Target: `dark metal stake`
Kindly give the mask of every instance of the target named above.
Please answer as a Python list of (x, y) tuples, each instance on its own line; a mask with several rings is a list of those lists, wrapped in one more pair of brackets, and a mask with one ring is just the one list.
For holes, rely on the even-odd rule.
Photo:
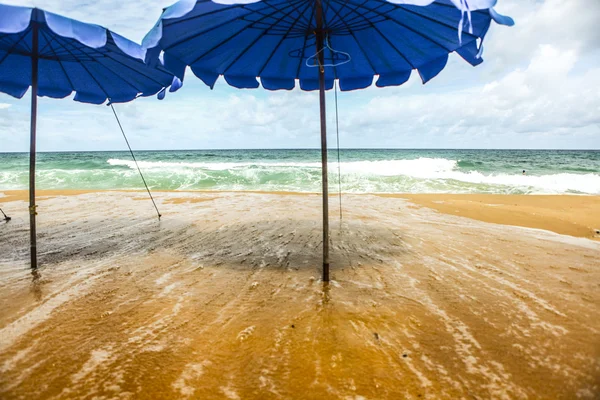
[(30, 228), (30, 240), (31, 268), (36, 269), (37, 265), (36, 219), (35, 188), (36, 144), (37, 101), (38, 83), (38, 28), (38, 22), (32, 21), (32, 55), (31, 59), (32, 71), (31, 100), (31, 114), (30, 137), (30, 160), (29, 183), (29, 196)]
[(8, 222), (11, 220), (11, 217), (7, 216), (1, 208), (0, 211), (4, 217), (4, 219), (7, 223)]
[(323, 11), (321, 0), (316, 0), (316, 21), (317, 25), (316, 32), (316, 38), (319, 66), (319, 90), (320, 112), (321, 136), (322, 177), (323, 207), (323, 281), (328, 283), (329, 279), (329, 231), (328, 208), (328, 182), (327, 159), (327, 140), (325, 86), (324, 53)]

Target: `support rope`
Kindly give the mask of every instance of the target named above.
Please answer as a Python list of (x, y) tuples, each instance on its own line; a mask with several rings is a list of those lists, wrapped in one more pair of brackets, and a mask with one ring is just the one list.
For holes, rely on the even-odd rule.
[(339, 130), (338, 107), (337, 85), (337, 81), (334, 81), (335, 103), (336, 130), (337, 140), (337, 150), (338, 172), (338, 180), (339, 200), (340, 222), (340, 229), (342, 224), (342, 202), (341, 179), (341, 172), (340, 151)]
[(4, 220), (7, 222), (11, 220), (11, 217), (7, 216), (1, 208), (0, 207), (0, 211), (4, 217)]
[(144, 184), (147, 191), (157, 213), (159, 221), (161, 216), (153, 197), (148, 186), (140, 168), (137, 162), (136, 158), (127, 138), (123, 128), (116, 112), (112, 103), (109, 103), (117, 122), (125, 140), (135, 164)]

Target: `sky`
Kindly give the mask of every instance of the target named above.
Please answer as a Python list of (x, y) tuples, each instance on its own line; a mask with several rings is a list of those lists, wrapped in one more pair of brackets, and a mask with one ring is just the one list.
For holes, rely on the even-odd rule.
[[(423, 85), (415, 72), (403, 86), (390, 88), (372, 88), (338, 94), (340, 146), (346, 148), (475, 148), (600, 149), (600, 0), (498, 0), (497, 11), (514, 18), (516, 25), (510, 28), (493, 24), (485, 41), (484, 63), (474, 68), (453, 53), (448, 65), (437, 77)], [(154, 96), (115, 106), (133, 148), (137, 150), (263, 148), (318, 148), (320, 144), (318, 95), (312, 92), (292, 91), (241, 90), (229, 87), (221, 78), (212, 91), (189, 72), (182, 89), (159, 102)], [(62, 100), (39, 98), (38, 151), (126, 150), (126, 145), (109, 107), (76, 103), (70, 97)], [(119, 0), (2, 0), (3, 3), (38, 7), (73, 18), (102, 25), (139, 43), (160, 16), (162, 8), (170, 5), (174, 0), (123, 1)], [(0, 152), (29, 151), (29, 93), (20, 101), (0, 92)], [(335, 144), (334, 93), (327, 92), (329, 143)]]

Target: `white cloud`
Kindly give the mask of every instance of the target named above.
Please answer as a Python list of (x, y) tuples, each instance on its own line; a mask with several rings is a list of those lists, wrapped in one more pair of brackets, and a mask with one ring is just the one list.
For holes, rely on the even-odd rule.
[(160, 16), (163, 8), (169, 6), (177, 0), (158, 0), (132, 1), (108, 0), (91, 1), (71, 0), (3, 0), (2, 3), (7, 4), (31, 7), (38, 7), (48, 11), (86, 22), (102, 25), (114, 31), (139, 43), (147, 31), (153, 26)]
[[(441, 133), (452, 138), (455, 143), (463, 141), (476, 144), (480, 138), (507, 137), (507, 147), (519, 147), (520, 142), (508, 142), (524, 134), (531, 135), (527, 138), (561, 134), (568, 130), (575, 140), (577, 135), (600, 134), (600, 93), (597, 89), (600, 79), (600, 67), (592, 69), (581, 75), (570, 75), (577, 62), (576, 51), (562, 52), (550, 45), (540, 45), (527, 68), (515, 70), (502, 78), (479, 87), (442, 94), (416, 95), (405, 99), (397, 96), (378, 96), (372, 99), (365, 108), (363, 114), (350, 121), (350, 125), (366, 123), (371, 131), (381, 130), (398, 132), (398, 121), (407, 121), (402, 127), (401, 133), (419, 131), (425, 134)], [(487, 142), (482, 142), (478, 147), (486, 147)], [(540, 147), (544, 147), (544, 141), (539, 141)], [(600, 144), (600, 135), (596, 144)]]
[(517, 24), (513, 29), (492, 29), (488, 39), (485, 44), (485, 53), (495, 66), (494, 72), (499, 72), (523, 63), (529, 60), (540, 44), (549, 44), (561, 50), (572, 50), (590, 53), (600, 49), (600, 31), (597, 27), (597, 23), (600, 19), (600, 2), (596, 0), (547, 0), (543, 1), (535, 0), (499, 1), (498, 10), (508, 15), (514, 16)]

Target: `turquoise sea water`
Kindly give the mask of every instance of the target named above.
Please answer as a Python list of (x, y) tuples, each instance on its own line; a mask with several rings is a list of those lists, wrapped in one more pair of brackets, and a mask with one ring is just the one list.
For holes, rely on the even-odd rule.
[[(370, 193), (485, 193), (528, 194), (551, 193), (600, 194), (600, 151), (479, 150), (432, 150), (352, 149), (341, 151), (341, 184), (343, 192)], [(141, 151), (135, 153), (150, 188), (166, 190), (235, 190), (320, 192), (320, 150), (205, 150), (183, 151)], [(37, 167), (37, 181), (39, 189), (142, 189), (143, 185), (129, 152), (77, 152), (73, 153), (39, 153)], [(23, 153), (0, 153), (0, 190), (28, 188), (28, 155)], [(332, 191), (338, 191), (338, 174), (337, 151), (330, 151), (330, 182)]]

